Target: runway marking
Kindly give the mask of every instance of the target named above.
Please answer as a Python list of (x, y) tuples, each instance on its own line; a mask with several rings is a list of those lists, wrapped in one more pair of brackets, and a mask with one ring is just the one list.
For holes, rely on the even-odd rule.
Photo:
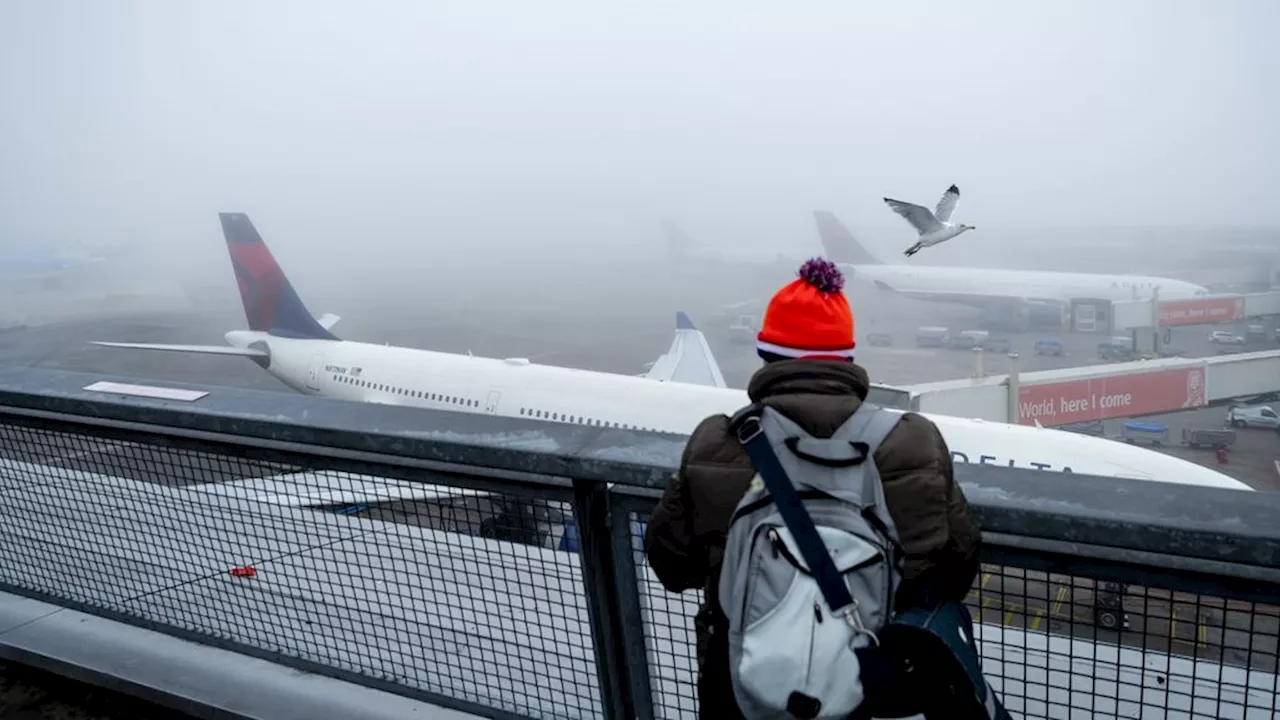
[(1206, 613), (1199, 612), (1195, 613), (1194, 629), (1189, 640), (1179, 637), (1176, 629), (1179, 622), (1189, 622), (1184, 620), (1180, 621), (1177, 616), (1177, 607), (1171, 604), (1169, 610), (1170, 614), (1169, 621), (1169, 627), (1170, 643), (1176, 642), (1198, 649), (1208, 649), (1208, 623), (1210, 619)]
[(1033, 621), (1028, 628), (1032, 631), (1038, 631), (1040, 627), (1041, 623), (1045, 616), (1045, 612), (1039, 608), (1034, 611)]
[[(1135, 647), (1134, 638), (1144, 638), (1145, 644), (1166, 637), (1165, 653), (1181, 657), (1197, 658), (1206, 650), (1238, 654), (1250, 651), (1230, 648), (1224, 634), (1229, 630), (1239, 630), (1255, 636), (1267, 633), (1257, 628), (1236, 627), (1235, 614), (1265, 618), (1274, 625), (1275, 606), (1209, 598), (1148, 588), (1141, 594), (1113, 593), (1104, 589), (1102, 582), (1079, 578), (1065, 578), (1060, 581), (1050, 581), (1044, 587), (1027, 587), (1019, 593), (1016, 586), (1007, 586), (1003, 581), (1007, 574), (994, 568), (986, 573), (981, 571), (965, 602), (977, 623), (986, 623), (1045, 634), (1063, 635), (1071, 637), (1093, 637), (1088, 629), (1095, 629), (1099, 638), (1106, 629), (1096, 623), (1096, 598), (1101, 594), (1117, 594), (1123, 602), (1114, 612), (1125, 612), (1125, 595), (1144, 599), (1147, 604), (1131, 628), (1124, 627), (1113, 630), (1124, 647)], [(1192, 631), (1183, 639), (1178, 627), (1179, 623), (1192, 625)], [(1163, 635), (1155, 622), (1163, 618), (1168, 624)], [(993, 575), (1001, 574), (1001, 582), (992, 590)], [(1162, 604), (1167, 612), (1163, 617), (1159, 614)], [(1053, 622), (1063, 622), (1069, 627), (1055, 626)], [(1242, 611), (1234, 611), (1234, 605), (1241, 605)], [(1055, 592), (1048, 591), (1056, 585)]]
[(1069, 594), (1069, 589), (1067, 585), (1059, 585), (1059, 591), (1055, 600), (1051, 607), (1050, 616), (1056, 618), (1060, 617), (1061, 606)]
[(1190, 640), (1178, 636), (1176, 628), (1179, 621), (1176, 616), (1176, 609), (1171, 606), (1170, 611), (1170, 642), (1177, 642), (1198, 649), (1208, 649), (1208, 627), (1206, 623), (1208, 619), (1204, 613), (1196, 612), (1195, 629)]

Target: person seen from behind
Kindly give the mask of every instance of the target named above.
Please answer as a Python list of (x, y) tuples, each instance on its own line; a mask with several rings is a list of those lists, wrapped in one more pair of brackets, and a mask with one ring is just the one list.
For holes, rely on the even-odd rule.
[[(743, 718), (734, 693), (729, 651), (729, 626), (718, 596), (727, 532), (740, 500), (759, 476), (727, 415), (714, 415), (700, 423), (689, 438), (677, 473), (673, 476), (647, 526), (644, 545), (649, 564), (668, 592), (704, 589), (705, 601), (694, 619), (697, 645), (699, 718)], [(816, 258), (803, 264), (799, 277), (782, 288), (770, 299), (758, 337), (757, 352), (765, 363), (748, 382), (750, 402), (776, 410), (814, 438), (831, 438), (865, 402), (869, 387), (868, 372), (855, 361), (855, 322), (843, 289), (844, 278), (833, 264)], [(902, 553), (901, 580), (891, 601), (894, 611), (928, 602), (962, 601), (970, 589), (979, 569), (980, 531), (953, 476), (951, 454), (937, 427), (927, 418), (908, 412), (893, 422), (871, 455), (883, 486), (883, 501), (895, 526)]]

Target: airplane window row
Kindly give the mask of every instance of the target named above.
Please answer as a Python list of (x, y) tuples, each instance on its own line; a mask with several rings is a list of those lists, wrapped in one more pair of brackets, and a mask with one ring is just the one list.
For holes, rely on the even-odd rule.
[(455, 396), (449, 396), (423, 391), (416, 391), (388, 385), (370, 382), (366, 380), (353, 378), (345, 375), (335, 375), (335, 380), (343, 383), (398, 395), (413, 397), (426, 400), (469, 407), (478, 407), (479, 403), (477, 400)]
[(519, 414), (523, 416), (547, 420), (601, 427), (648, 431), (654, 431), (653, 429), (627, 424), (607, 421), (568, 414), (528, 408), (520, 408)]
[[(344, 375), (334, 375), (334, 379), (339, 382), (377, 391), (467, 407), (479, 407), (477, 400), (455, 396), (448, 396), (422, 391), (415, 391), (373, 382)], [(530, 408), (520, 408), (519, 415), (527, 417), (575, 424), (633, 430), (656, 431), (655, 429), (628, 424), (601, 420), (581, 416)]]

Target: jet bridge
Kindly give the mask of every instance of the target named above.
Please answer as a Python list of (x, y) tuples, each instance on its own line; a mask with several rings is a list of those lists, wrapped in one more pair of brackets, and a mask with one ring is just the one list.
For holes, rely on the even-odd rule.
[(1192, 299), (1163, 301), (1151, 299), (1112, 303), (1112, 330), (1118, 332), (1143, 329), (1212, 324), (1240, 321), (1250, 318), (1266, 316), (1280, 316), (1280, 292), (1207, 296)]
[(927, 383), (910, 386), (912, 409), (922, 412), (1004, 422), (1053, 426), (1109, 419), (1161, 414), (1230, 403), (1274, 402), (1280, 395), (1280, 349), (1202, 358), (1176, 358), (1149, 360), (1028, 373), (1013, 372), (1005, 375)]

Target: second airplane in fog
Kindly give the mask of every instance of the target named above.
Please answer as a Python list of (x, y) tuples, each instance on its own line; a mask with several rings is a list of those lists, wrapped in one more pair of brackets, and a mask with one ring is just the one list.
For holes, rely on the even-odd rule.
[(1064, 306), (1077, 299), (1119, 302), (1149, 298), (1158, 289), (1161, 300), (1184, 299), (1208, 295), (1208, 289), (1192, 283), (1163, 277), (959, 267), (930, 266), (883, 263), (864, 248), (831, 212), (815, 211), (814, 215), (827, 259), (836, 262), (854, 281), (869, 281), (884, 290), (915, 298), (967, 305), (984, 309), (998, 309), (1029, 304), (1049, 303)]
[[(599, 427), (636, 429), (689, 434), (702, 419), (714, 414), (735, 412), (749, 402), (746, 392), (727, 387), (701, 333), (681, 314), (672, 348), (642, 378), (536, 364), (522, 358), (494, 359), (340, 340), (330, 331), (337, 318), (328, 314), (319, 321), (307, 310), (246, 214), (222, 213), (220, 218), (250, 329), (225, 333), (227, 346), (178, 345), (98, 342), (113, 347), (247, 357), (298, 392), (347, 400), (433, 408)], [(929, 414), (958, 461), (1242, 489), (1248, 486), (1207, 468), (1144, 448), (1063, 431)]]

